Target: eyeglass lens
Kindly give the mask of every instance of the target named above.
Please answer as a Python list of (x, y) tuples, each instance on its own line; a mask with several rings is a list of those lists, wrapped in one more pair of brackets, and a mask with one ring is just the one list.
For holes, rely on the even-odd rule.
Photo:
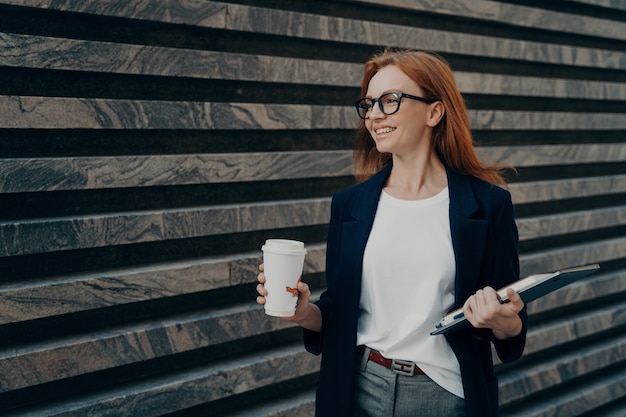
[(377, 99), (367, 98), (363, 98), (357, 101), (357, 109), (360, 118), (364, 119), (368, 117), (377, 101), (379, 108), (383, 114), (392, 114), (398, 111), (401, 97), (398, 93), (391, 92), (382, 95)]

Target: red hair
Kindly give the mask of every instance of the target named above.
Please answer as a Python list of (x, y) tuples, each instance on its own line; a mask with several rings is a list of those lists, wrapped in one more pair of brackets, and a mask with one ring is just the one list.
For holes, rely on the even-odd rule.
[[(445, 114), (432, 133), (432, 141), (437, 154), (447, 166), (462, 174), (474, 176), (495, 185), (506, 185), (505, 181), (501, 174), (502, 170), (509, 167), (484, 165), (476, 155), (465, 103), (456, 85), (449, 64), (440, 56), (432, 52), (408, 50), (387, 50), (374, 56), (366, 63), (361, 88), (361, 97), (365, 96), (371, 79), (382, 68), (392, 65), (397, 67), (416, 83), (423, 91), (426, 98), (441, 102), (445, 109)], [(391, 161), (391, 154), (378, 152), (375, 143), (362, 121), (358, 129), (354, 152), (354, 171), (357, 181), (361, 182), (371, 177)]]

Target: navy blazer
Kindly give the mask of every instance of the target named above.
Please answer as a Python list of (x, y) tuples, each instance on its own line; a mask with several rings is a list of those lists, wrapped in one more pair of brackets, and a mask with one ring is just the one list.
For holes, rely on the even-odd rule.
[[(304, 331), (304, 344), (309, 353), (322, 354), (319, 387), (316, 394), (316, 417), (352, 417), (353, 408), (357, 326), (361, 288), (362, 263), (364, 251), (373, 223), (381, 192), (391, 171), (391, 164), (368, 180), (338, 193), (333, 197), (327, 245), (326, 264), (327, 289), (316, 303), (322, 312), (322, 332)], [(510, 192), (473, 177), (462, 175), (446, 167), (450, 200), (449, 216), (456, 267), (454, 309), (462, 307), (467, 298), (479, 289), (489, 286), (498, 289), (519, 279), (518, 234), (514, 219)], [(459, 360), (468, 417), (483, 417), (498, 416), (498, 388), (492, 362), (491, 343), (495, 345), (498, 355), (503, 362), (515, 360), (522, 356), (526, 335), (526, 309), (520, 313), (524, 329), (519, 336), (502, 341), (495, 339), (490, 330), (470, 328), (448, 333), (445, 337)]]

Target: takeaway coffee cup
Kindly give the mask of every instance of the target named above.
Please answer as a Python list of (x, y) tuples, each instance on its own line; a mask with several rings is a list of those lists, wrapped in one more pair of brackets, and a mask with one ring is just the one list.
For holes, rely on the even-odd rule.
[(298, 297), (297, 285), (303, 270), (304, 259), (307, 252), (303, 242), (285, 239), (268, 239), (262, 247), (264, 263), (264, 272), (266, 280), (264, 285), (267, 292), (266, 301), (264, 306), (266, 314), (273, 316), (286, 317), (294, 315)]

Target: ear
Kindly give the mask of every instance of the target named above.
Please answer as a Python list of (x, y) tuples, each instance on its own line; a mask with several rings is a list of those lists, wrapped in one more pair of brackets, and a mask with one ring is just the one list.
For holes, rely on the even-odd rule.
[(429, 109), (427, 121), (427, 125), (433, 128), (437, 126), (445, 114), (445, 108), (441, 101), (436, 101), (429, 106)]

